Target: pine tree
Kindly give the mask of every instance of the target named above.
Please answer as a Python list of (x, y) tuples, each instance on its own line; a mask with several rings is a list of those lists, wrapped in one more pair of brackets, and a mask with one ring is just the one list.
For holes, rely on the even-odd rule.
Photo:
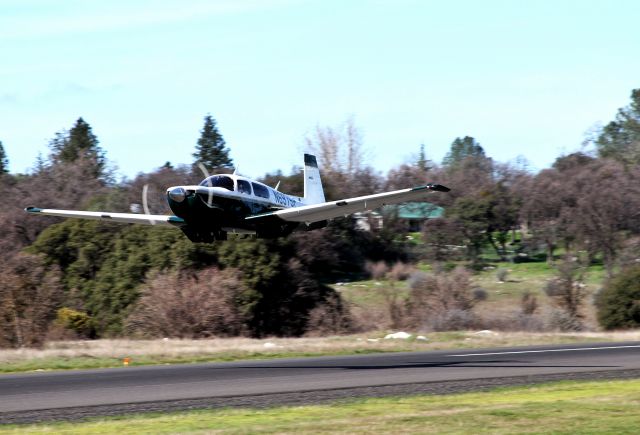
[(69, 131), (64, 131), (56, 133), (56, 137), (50, 141), (50, 146), (53, 151), (52, 158), (55, 163), (72, 163), (81, 158), (85, 158), (94, 161), (95, 165), (95, 175), (98, 176), (102, 175), (105, 164), (105, 159), (104, 154), (100, 147), (97, 137), (93, 133), (91, 127), (81, 116)]
[(640, 163), (640, 89), (634, 89), (631, 94), (631, 103), (626, 107), (619, 109), (614, 121), (611, 122), (602, 129), (601, 133), (595, 142), (599, 155), (602, 157), (612, 158), (627, 164), (636, 164)]
[(446, 166), (450, 167), (455, 166), (463, 162), (467, 157), (486, 157), (483, 149), (477, 141), (472, 137), (466, 136), (463, 138), (457, 138), (453, 141), (449, 152), (445, 157), (443, 163)]
[(202, 162), (208, 170), (215, 170), (221, 168), (233, 168), (232, 160), (229, 156), (229, 149), (225, 147), (225, 142), (223, 137), (217, 129), (216, 121), (208, 114), (204, 119), (204, 125), (201, 131), (201, 135), (197, 142), (196, 151), (192, 156), (196, 159), (195, 163)]
[(8, 166), (9, 164), (7, 156), (2, 143), (0, 140), (0, 175), (7, 174), (9, 171)]
[(426, 158), (425, 145), (421, 143), (420, 148), (420, 152), (418, 157), (417, 166), (421, 171), (425, 172), (431, 169), (429, 160)]

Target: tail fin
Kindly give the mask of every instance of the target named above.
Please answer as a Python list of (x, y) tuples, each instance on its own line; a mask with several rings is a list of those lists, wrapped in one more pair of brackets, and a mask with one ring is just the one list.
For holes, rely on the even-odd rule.
[(316, 157), (309, 154), (304, 154), (304, 202), (307, 204), (325, 203), (325, 198)]

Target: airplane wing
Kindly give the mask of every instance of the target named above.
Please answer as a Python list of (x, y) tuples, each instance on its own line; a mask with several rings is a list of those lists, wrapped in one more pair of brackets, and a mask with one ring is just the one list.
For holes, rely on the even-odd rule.
[(75, 218), (101, 220), (124, 223), (134, 223), (154, 225), (175, 226), (179, 226), (184, 223), (183, 219), (176, 216), (164, 215), (150, 215), (144, 214), (122, 213), (100, 212), (83, 211), (48, 209), (44, 209), (33, 207), (28, 207), (24, 210), (29, 213), (71, 218)]
[(425, 199), (428, 193), (435, 191), (448, 192), (450, 189), (444, 186), (435, 184), (429, 184), (423, 186), (364, 196), (335, 201), (290, 208), (247, 217), (245, 219), (249, 220), (266, 218), (275, 216), (286, 221), (311, 223), (348, 215), (357, 212), (375, 209), (385, 205)]

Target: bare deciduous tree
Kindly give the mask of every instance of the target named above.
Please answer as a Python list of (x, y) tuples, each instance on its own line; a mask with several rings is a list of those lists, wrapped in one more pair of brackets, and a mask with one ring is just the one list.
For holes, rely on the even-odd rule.
[[(409, 280), (411, 288), (407, 302), (407, 312), (412, 324), (416, 326), (427, 325), (440, 329), (456, 328), (461, 324), (466, 324), (473, 319), (473, 311), (476, 301), (473, 295), (470, 279), (470, 273), (462, 267), (458, 267), (451, 272), (431, 274), (417, 273)], [(448, 324), (447, 319), (451, 320), (454, 324)]]
[(616, 260), (629, 234), (638, 232), (640, 216), (640, 171), (636, 168), (625, 168), (622, 163), (611, 160), (598, 160), (586, 166), (573, 177), (572, 183), (578, 187), (576, 191), (575, 208), (569, 229), (573, 232), (575, 238), (593, 257), (600, 254), (609, 276), (612, 276)]
[(584, 267), (578, 258), (567, 253), (562, 261), (557, 267), (558, 275), (548, 282), (544, 292), (553, 300), (560, 312), (552, 319), (556, 326), (562, 330), (579, 330), (583, 329), (583, 315), (581, 311), (583, 302), (586, 295), (586, 287), (584, 284)]
[(0, 347), (38, 347), (44, 342), (47, 330), (62, 299), (62, 286), (60, 282), (60, 272), (55, 268), (46, 266), (40, 256), (19, 253), (11, 256), (3, 256), (0, 260)]
[(529, 291), (525, 291), (521, 297), (520, 306), (522, 314), (526, 316), (531, 316), (537, 311), (538, 307), (538, 302), (536, 296)]
[(216, 268), (209, 268), (190, 275), (184, 274), (160, 274), (149, 280), (134, 310), (127, 320), (127, 330), (134, 334), (153, 337), (199, 338), (214, 336), (238, 336), (246, 333), (245, 324), (248, 313), (243, 311), (242, 297), (246, 290), (240, 279), (237, 271), (230, 269), (221, 271)]
[(354, 323), (348, 305), (336, 294), (331, 294), (326, 300), (310, 311), (309, 316), (306, 335), (311, 336), (321, 336), (343, 334), (352, 332), (354, 328)]
[(346, 121), (337, 127), (317, 126), (313, 131), (305, 137), (305, 146), (307, 150), (317, 156), (322, 169), (325, 192), (328, 198), (339, 198), (374, 193), (381, 184), (379, 177), (367, 164), (367, 152), (364, 147), (361, 131), (356, 127), (354, 117), (349, 117)]
[(193, 173), (189, 167), (183, 166), (174, 168), (169, 165), (165, 165), (150, 173), (144, 174), (140, 174), (126, 186), (126, 194), (121, 206), (127, 208), (126, 212), (131, 204), (138, 204), (142, 206), (144, 185), (148, 186), (146, 198), (150, 214), (164, 214), (171, 213), (166, 198), (166, 189), (171, 186), (189, 184), (196, 184), (206, 176), (200, 173)]
[(0, 190), (7, 206), (0, 211), (0, 219), (3, 223), (3, 236), (0, 242), (0, 248), (5, 252), (14, 252), (34, 242), (37, 236), (44, 228), (61, 219), (36, 217), (27, 215), (23, 209), (28, 206), (36, 206), (49, 208), (68, 209), (87, 207), (89, 200), (107, 192), (103, 182), (94, 178), (93, 173), (95, 168), (94, 162), (83, 158), (78, 158), (75, 162), (38, 167), (33, 174), (17, 177), (14, 183), (4, 184)]

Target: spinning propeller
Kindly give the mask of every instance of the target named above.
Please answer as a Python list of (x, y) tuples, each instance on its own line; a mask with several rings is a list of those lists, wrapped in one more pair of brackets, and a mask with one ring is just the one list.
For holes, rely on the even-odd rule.
[[(212, 184), (209, 178), (211, 176), (210, 175), (204, 164), (202, 162), (198, 162), (198, 168), (201, 170), (207, 181), (209, 186), (207, 187), (212, 187)], [(209, 191), (207, 204), (210, 208), (212, 206), (213, 192)]]
[[(147, 215), (151, 215), (148, 205), (148, 184), (143, 185), (142, 196), (142, 202), (144, 213)], [(155, 225), (155, 220), (149, 219), (149, 221), (151, 225)]]

